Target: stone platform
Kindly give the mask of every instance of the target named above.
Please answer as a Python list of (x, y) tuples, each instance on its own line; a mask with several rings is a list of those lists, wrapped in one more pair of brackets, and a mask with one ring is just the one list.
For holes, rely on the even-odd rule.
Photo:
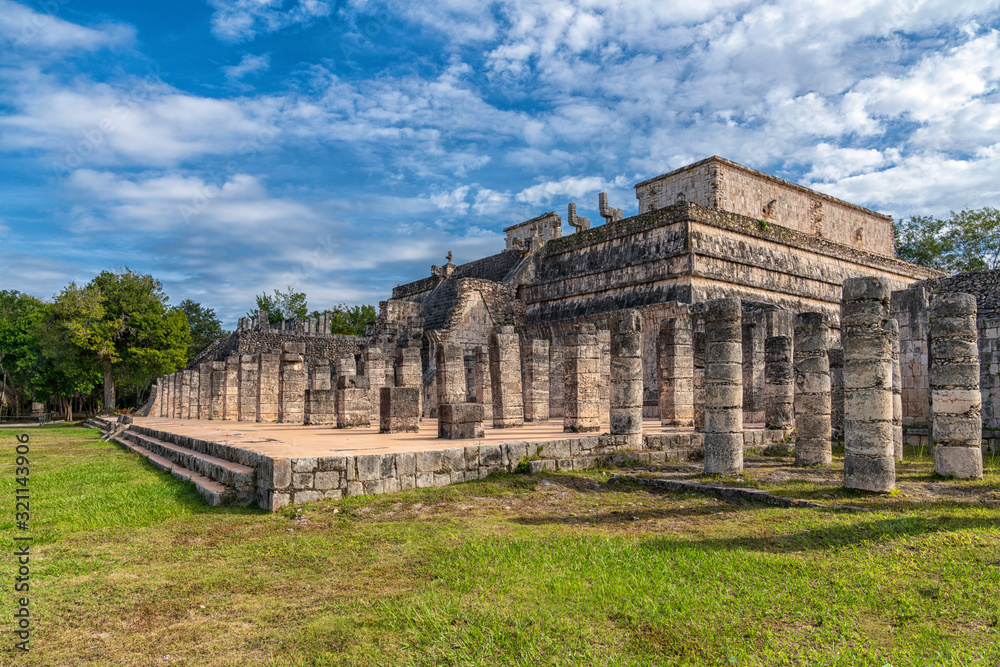
[[(191, 479), (210, 504), (255, 504), (272, 512), (290, 504), (355, 495), (387, 493), (414, 488), (436, 487), (477, 479), (499, 471), (513, 472), (520, 465), (530, 471), (586, 469), (603, 461), (616, 462), (628, 459), (656, 462), (698, 459), (703, 451), (702, 435), (691, 429), (663, 429), (657, 420), (645, 420), (642, 448), (629, 447), (626, 437), (606, 435), (608, 428), (589, 436), (564, 434), (562, 419), (527, 423), (523, 427), (503, 429), (486, 428), (483, 438), (468, 440), (444, 440), (437, 438), (437, 420), (424, 419), (417, 433), (380, 434), (376, 427), (346, 429), (288, 424), (138, 417), (128, 426), (104, 418), (91, 421), (121, 445), (150, 459), (154, 464), (181, 478)], [(743, 432), (746, 449), (788, 446), (789, 432), (749, 427)]]

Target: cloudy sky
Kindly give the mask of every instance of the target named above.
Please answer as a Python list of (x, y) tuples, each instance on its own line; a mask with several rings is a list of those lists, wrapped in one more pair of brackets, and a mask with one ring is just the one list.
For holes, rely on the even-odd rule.
[(597, 192), (607, 190), (612, 204), (635, 214), (634, 183), (715, 154), (899, 217), (1000, 204), (1000, 0), (581, 0), (383, 0), (178, 0), (152, 3), (120, 0), (39, 0), (32, 5), (0, 0), (0, 287), (50, 297), (70, 281), (86, 282), (101, 270), (125, 266), (157, 276), (174, 304), (188, 297), (215, 309), (230, 328), (261, 291), (290, 286), (307, 293), (310, 307), (378, 302), (397, 284), (422, 277), (451, 250), (459, 263), (501, 250), (503, 227), (574, 202), (597, 223)]

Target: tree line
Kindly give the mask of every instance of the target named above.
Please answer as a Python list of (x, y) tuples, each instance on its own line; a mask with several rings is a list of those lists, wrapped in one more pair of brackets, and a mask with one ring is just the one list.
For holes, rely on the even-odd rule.
[[(75, 412), (95, 412), (141, 405), (148, 397), (151, 384), (159, 377), (182, 369), (214, 340), (230, 333), (223, 330), (214, 310), (188, 299), (172, 307), (158, 279), (126, 268), (102, 272), (84, 286), (72, 282), (48, 301), (16, 291), (0, 289), (0, 410), (14, 414), (26, 414), (32, 402), (43, 402), (70, 422)], [(272, 322), (291, 317), (317, 316), (307, 311), (305, 294), (288, 289), (286, 293), (256, 295), (257, 308), (267, 310)], [(334, 334), (363, 335), (366, 322), (376, 318), (373, 306), (340, 306), (328, 311), (334, 314)]]

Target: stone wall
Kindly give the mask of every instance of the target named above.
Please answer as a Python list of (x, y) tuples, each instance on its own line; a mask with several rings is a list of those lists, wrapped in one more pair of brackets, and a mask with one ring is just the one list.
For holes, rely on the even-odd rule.
[(930, 403), (928, 373), (929, 355), (930, 300), (932, 293), (948, 293), (961, 292), (975, 295), (977, 302), (977, 322), (980, 363), (980, 388), (982, 396), (982, 421), (986, 431), (1000, 430), (1000, 271), (993, 271), (973, 272), (918, 282), (906, 290), (895, 291), (892, 295), (891, 316), (899, 321), (900, 335), (900, 361), (902, 380), (903, 423), (906, 428), (926, 428), (930, 420)]
[[(669, 460), (692, 460), (700, 456), (703, 440), (701, 434), (672, 433), (644, 435), (641, 450), (626, 447), (621, 439), (614, 436), (591, 436), (535, 442), (512, 442), (401, 453), (384, 453), (289, 459), (259, 457), (256, 467), (258, 505), (273, 512), (290, 504), (361, 495), (381, 494), (410, 489), (439, 487), (483, 478), (495, 472), (514, 472), (519, 466), (529, 472), (548, 470), (579, 470), (591, 468), (604, 461), (620, 464), (632, 460), (661, 464)], [(788, 431), (745, 431), (743, 435), (744, 447), (763, 449), (788, 438)]]
[(894, 256), (892, 218), (718, 157), (713, 157), (635, 185), (640, 214), (686, 201), (708, 207), (728, 211), (829, 239), (841, 244), (888, 256)]
[(194, 369), (202, 362), (223, 361), (228, 357), (235, 355), (257, 354), (271, 350), (280, 350), (285, 343), (300, 343), (305, 345), (305, 356), (307, 360), (323, 358), (330, 359), (360, 355), (365, 345), (365, 338), (361, 337), (290, 331), (269, 330), (265, 331), (248, 330), (235, 332), (226, 338), (220, 339), (190, 362), (186, 368)]

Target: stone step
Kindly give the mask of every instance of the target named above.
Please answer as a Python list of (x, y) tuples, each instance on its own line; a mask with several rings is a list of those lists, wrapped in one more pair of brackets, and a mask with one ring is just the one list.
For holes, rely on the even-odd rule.
[(231, 505), (250, 505), (254, 500), (253, 494), (240, 493), (235, 489), (182, 466), (141, 446), (134, 442), (121, 437), (117, 437), (113, 440), (126, 448), (143, 456), (156, 467), (167, 471), (177, 479), (188, 480), (194, 483), (197, 490), (206, 500), (210, 506)]
[(255, 488), (255, 471), (251, 467), (206, 454), (151, 436), (142, 434), (129, 430), (122, 434), (124, 438), (149, 451), (168, 460), (177, 465), (202, 475), (226, 486), (232, 487), (240, 492), (251, 491)]

